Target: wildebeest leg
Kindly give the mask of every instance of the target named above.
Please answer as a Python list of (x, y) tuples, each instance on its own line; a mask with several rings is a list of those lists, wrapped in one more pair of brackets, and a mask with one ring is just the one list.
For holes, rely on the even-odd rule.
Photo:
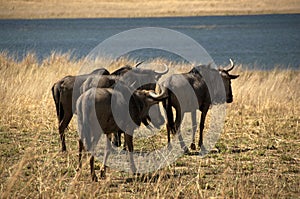
[(83, 147), (84, 149), (83, 143), (81, 139), (80, 138), (78, 142), (79, 144), (79, 157), (78, 161), (79, 159), (79, 164), (77, 170), (77, 171), (81, 169), (82, 167), (82, 155)]
[(100, 171), (100, 174), (101, 178), (105, 178), (106, 171), (107, 165), (106, 167), (107, 161), (107, 160), (111, 151), (112, 147), (111, 145), (111, 141), (107, 138), (109, 137), (106, 137), (106, 146), (105, 150), (103, 163), (102, 167)]
[(171, 130), (168, 124), (166, 124), (167, 132), (168, 145), (169, 143), (170, 145), (170, 132)]
[(117, 147), (120, 147), (121, 145), (121, 135), (122, 131), (117, 131), (119, 132), (114, 132), (113, 135), (112, 143)]
[(181, 123), (183, 119), (183, 115), (184, 116), (181, 112), (181, 108), (179, 107), (175, 107), (176, 113), (175, 123), (173, 129), (171, 130), (175, 132), (172, 133), (177, 133), (177, 132), (180, 128)]
[(170, 104), (168, 104), (169, 100), (167, 99), (166, 99), (162, 101), (163, 105), (163, 106), (166, 111), (167, 115), (167, 119), (166, 126), (167, 132), (168, 144), (170, 144), (170, 135), (171, 129), (170, 124), (171, 122), (174, 123), (173, 120), (173, 113), (170, 111), (172, 111), (172, 107), (167, 106)]
[(133, 136), (126, 133), (124, 134), (125, 138), (125, 141), (127, 145), (129, 153), (130, 163), (131, 170), (135, 176), (137, 170), (134, 162), (133, 153)]
[(125, 138), (125, 132), (121, 132), (120, 137), (120, 142), (121, 140), (121, 134), (123, 133), (124, 134), (124, 138), (123, 149), (125, 152), (127, 150), (127, 146)]
[(197, 127), (196, 120), (196, 111), (192, 111), (191, 113), (192, 123), (192, 142), (190, 147), (192, 150), (196, 150), (195, 139), (195, 135)]
[(189, 153), (189, 152), (188, 148), (184, 142), (184, 141), (181, 134), (181, 123), (184, 117), (184, 113), (181, 113), (181, 108), (179, 107), (175, 107), (176, 111), (175, 126), (174, 124), (177, 135), (178, 133), (178, 137), (180, 144), (181, 147), (184, 151), (184, 153)]
[(91, 171), (92, 181), (93, 181), (97, 182), (98, 180), (98, 179), (95, 173), (94, 162), (94, 156), (91, 156), (90, 161), (90, 167)]
[(203, 145), (203, 132), (204, 128), (205, 120), (207, 113), (208, 110), (204, 109), (206, 110), (203, 110), (201, 114), (200, 127), (200, 131), (199, 142), (199, 146), (201, 149), (202, 151)]
[(182, 137), (180, 127), (177, 132), (178, 136), (178, 138), (180, 145), (183, 150), (185, 154), (189, 153), (188, 147), (186, 145)]
[(66, 151), (65, 136), (64, 132), (71, 120), (73, 115), (72, 113), (65, 113), (65, 114), (62, 120), (59, 125), (59, 132), (62, 145), (62, 150), (63, 152)]

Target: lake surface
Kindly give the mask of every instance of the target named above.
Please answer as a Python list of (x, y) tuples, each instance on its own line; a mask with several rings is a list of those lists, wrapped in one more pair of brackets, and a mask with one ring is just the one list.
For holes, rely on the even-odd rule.
[(223, 64), (227, 64), (229, 58), (233, 58), (237, 63), (246, 65), (250, 68), (254, 68), (270, 69), (276, 67), (300, 68), (300, 14), (294, 14), (290, 15), (267, 15), (245, 16), (222, 16), (188, 17), (152, 18), (96, 19), (57, 19), (35, 20), (0, 20), (0, 51), (7, 51), (21, 58), (28, 52), (35, 52), (40, 60), (50, 55), (51, 51), (62, 52), (60, 53), (70, 52), (73, 57), (80, 58), (84, 57), (95, 47), (101, 42), (110, 37), (123, 31), (135, 28), (148, 27), (159, 27), (168, 28), (185, 34), (196, 41), (205, 48), (214, 60), (217, 65)]

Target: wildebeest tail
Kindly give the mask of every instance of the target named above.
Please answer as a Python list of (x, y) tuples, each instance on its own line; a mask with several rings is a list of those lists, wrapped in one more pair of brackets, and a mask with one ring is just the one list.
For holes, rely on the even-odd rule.
[(163, 101), (163, 104), (166, 110), (167, 114), (167, 122), (170, 129), (172, 133), (175, 133), (176, 132), (175, 127), (173, 114), (172, 109), (171, 99), (171, 95), (169, 94), (166, 100)]
[(90, 98), (90, 96), (86, 95), (86, 93), (79, 97), (76, 103), (77, 116), (78, 124), (78, 130), (79, 136), (81, 140), (84, 144), (87, 150), (90, 150), (91, 142), (91, 129), (90, 124), (91, 126), (90, 116), (93, 105), (93, 100), (89, 100)]
[(80, 134), (83, 128), (83, 117), (82, 102), (82, 96), (80, 96), (77, 101), (76, 108), (78, 111), (77, 110), (78, 128), (79, 134)]
[(64, 116), (64, 110), (62, 105), (60, 101), (60, 97), (61, 97), (60, 93), (61, 93), (60, 87), (60, 83), (56, 83), (52, 86), (51, 91), (52, 89), (52, 95), (55, 103), (57, 116), (59, 123), (61, 122)]

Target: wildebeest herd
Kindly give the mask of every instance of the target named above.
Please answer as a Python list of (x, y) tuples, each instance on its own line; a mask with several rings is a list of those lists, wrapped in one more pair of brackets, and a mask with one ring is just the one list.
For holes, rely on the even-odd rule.
[[(163, 71), (157, 71), (141, 68), (142, 62), (132, 66), (126, 65), (111, 73), (107, 69), (101, 68), (95, 70), (89, 74), (74, 76), (66, 76), (54, 84), (52, 88), (52, 93), (55, 104), (58, 121), (58, 126), (62, 147), (62, 151), (66, 151), (65, 137), (64, 133), (70, 122), (74, 113), (77, 114), (79, 135), (79, 168), (81, 168), (81, 163), (82, 151), (84, 147), (89, 151), (92, 141), (82, 134), (106, 134), (108, 138), (113, 133), (113, 142), (107, 139), (106, 144), (106, 150), (104, 156), (103, 166), (101, 170), (101, 177), (105, 177), (106, 163), (111, 147), (112, 142), (117, 146), (121, 146), (121, 134), (124, 133), (125, 146), (129, 152), (130, 168), (133, 173), (138, 173), (135, 165), (133, 155), (133, 131), (141, 125), (159, 127), (164, 123), (164, 119), (158, 108), (157, 104), (162, 102), (164, 108), (167, 116), (166, 126), (168, 139), (168, 143), (170, 143), (170, 134), (180, 133), (179, 129), (185, 112), (191, 112), (193, 136), (191, 146), (192, 151), (196, 149), (195, 141), (196, 123), (196, 110), (198, 109), (202, 112), (200, 122), (200, 133), (198, 145), (203, 150), (203, 132), (206, 115), (212, 103), (230, 103), (233, 101), (231, 85), (231, 79), (235, 79), (239, 75), (232, 75), (228, 73), (235, 67), (233, 62), (230, 58), (231, 66), (228, 70), (221, 68), (217, 70), (205, 65), (193, 67), (188, 73), (176, 74), (171, 75), (161, 83), (157, 83), (161, 76), (167, 74), (169, 70), (167, 65)], [(215, 77), (221, 77), (225, 90), (224, 96), (227, 98), (216, 101), (202, 73), (203, 69), (208, 70)], [(90, 161), (92, 180), (97, 182), (97, 177), (94, 170), (94, 158), (92, 155)], [(94, 113), (101, 132), (95, 132), (92, 122)], [(187, 87), (191, 88), (195, 96), (194, 99), (185, 93)], [(156, 114), (150, 118), (149, 112), (151, 107), (155, 106)], [(118, 118), (113, 114), (114, 110), (120, 110), (120, 115)], [(176, 114), (174, 122), (172, 107), (175, 109)], [(129, 115), (125, 114), (127, 109)]]

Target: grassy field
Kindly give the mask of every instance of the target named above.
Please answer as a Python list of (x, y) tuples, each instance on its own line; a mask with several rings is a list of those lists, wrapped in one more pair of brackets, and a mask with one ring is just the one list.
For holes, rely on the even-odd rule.
[[(107, 174), (107, 178), (98, 182), (92, 182), (89, 173), (88, 156), (85, 154), (83, 169), (76, 173), (78, 154), (76, 124), (75, 119), (66, 133), (67, 153), (60, 152), (61, 147), (57, 127), (55, 109), (50, 90), (54, 82), (68, 74), (76, 74), (82, 64), (82, 60), (76, 61), (71, 59), (68, 54), (60, 55), (55, 53), (45, 60), (38, 62), (34, 54), (30, 54), (20, 61), (16, 61), (5, 53), (0, 53), (0, 96), (1, 100), (0, 109), (0, 198), (175, 198), (298, 198), (300, 194), (300, 156), (299, 152), (300, 144), (299, 126), (300, 118), (300, 71), (275, 69), (270, 71), (248, 70), (240, 66), (232, 72), (241, 75), (237, 80), (233, 81), (234, 102), (227, 106), (224, 131), (216, 146), (217, 150), (202, 159), (194, 155), (184, 155), (171, 165), (141, 178), (135, 178), (130, 174), (117, 171), (110, 169)], [(100, 162), (96, 162), (96, 171), (99, 177)]]
[(174, 16), (192, 16), (215, 15), (265, 14), (300, 13), (300, 0), (213, 0), (195, 0), (191, 1), (183, 0), (168, 0), (164, 1), (154, 0), (149, 1), (127, 0), (128, 1), (122, 0), (104, 1), (88, 0), (84, 1), (80, 0), (64, 1), (56, 1), (52, 0), (48, 1), (44, 0), (16, 0), (10, 1), (4, 0), (0, 0), (0, 18), (24, 18), (28, 19), (39, 18), (87, 18), (120, 17), (151, 17)]

